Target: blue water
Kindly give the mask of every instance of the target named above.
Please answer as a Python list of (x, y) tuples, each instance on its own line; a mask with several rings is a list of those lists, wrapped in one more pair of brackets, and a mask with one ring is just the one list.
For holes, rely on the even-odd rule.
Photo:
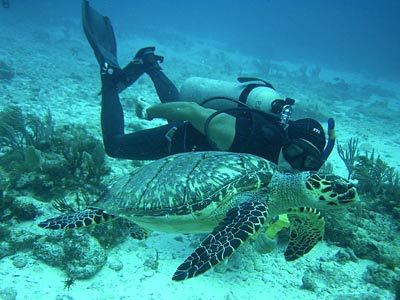
[[(305, 61), (325, 66), (363, 73), (378, 78), (400, 79), (400, 1), (392, 0), (379, 1), (375, 0), (342, 0), (332, 1), (310, 0), (299, 1), (283, 0), (257, 0), (247, 1), (211, 0), (195, 1), (175, 0), (165, 1), (157, 0), (117, 1), (96, 0), (90, 2), (101, 11), (110, 16), (119, 34), (125, 31), (133, 34), (147, 27), (158, 27), (167, 30), (176, 30), (185, 34), (213, 39), (228, 44), (231, 49), (241, 51), (247, 54), (253, 54), (261, 58), (297, 61)], [(10, 9), (0, 9), (0, 18), (9, 22), (19, 22), (29, 20), (33, 22), (41, 22), (51, 26), (78, 19), (80, 15), (80, 1), (56, 1), (10, 0)]]

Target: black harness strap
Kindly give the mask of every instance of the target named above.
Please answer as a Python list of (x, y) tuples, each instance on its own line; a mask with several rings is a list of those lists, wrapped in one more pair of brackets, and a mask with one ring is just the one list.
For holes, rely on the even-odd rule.
[(252, 90), (258, 87), (266, 87), (275, 90), (275, 88), (269, 83), (261, 79), (252, 77), (240, 77), (236, 79), (241, 83), (245, 83), (251, 81), (260, 81), (263, 83), (249, 83), (243, 90), (240, 95), (238, 100), (242, 103), (246, 103), (249, 95)]
[(250, 83), (244, 88), (240, 95), (238, 100), (242, 103), (246, 103), (247, 102), (248, 96), (252, 90), (258, 87), (268, 87), (267, 85), (258, 83)]

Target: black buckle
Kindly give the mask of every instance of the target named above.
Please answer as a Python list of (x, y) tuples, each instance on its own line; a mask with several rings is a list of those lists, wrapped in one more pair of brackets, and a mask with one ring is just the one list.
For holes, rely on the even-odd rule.
[(172, 145), (173, 137), (175, 134), (177, 130), (177, 127), (175, 126), (171, 128), (170, 128), (166, 134), (165, 133), (165, 137), (168, 142), (168, 151), (170, 155), (172, 150)]

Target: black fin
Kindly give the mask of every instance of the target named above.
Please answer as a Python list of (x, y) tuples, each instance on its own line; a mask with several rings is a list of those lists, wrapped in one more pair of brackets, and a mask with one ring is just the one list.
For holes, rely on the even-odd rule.
[(108, 17), (102, 15), (90, 6), (88, 1), (84, 0), (82, 4), (82, 21), (83, 29), (88, 40), (91, 46), (100, 65), (102, 66), (106, 63), (113, 68), (120, 69), (117, 58), (117, 49), (115, 37), (113, 28), (111, 23)]

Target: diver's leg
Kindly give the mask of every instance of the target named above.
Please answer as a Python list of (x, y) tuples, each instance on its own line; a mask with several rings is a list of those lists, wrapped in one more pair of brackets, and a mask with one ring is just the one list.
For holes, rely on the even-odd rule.
[[(124, 113), (120, 102), (116, 84), (112, 76), (107, 75), (107, 71), (102, 73), (102, 95), (101, 118), (101, 125), (105, 150), (108, 155), (115, 158), (120, 158), (138, 160), (152, 160), (167, 156), (172, 153), (183, 152), (184, 135), (179, 134), (174, 137), (176, 132), (181, 132), (183, 127), (183, 122), (176, 122), (155, 128), (142, 130), (132, 133), (124, 134)], [(174, 139), (174, 146), (170, 143)]]
[(124, 75), (123, 80), (118, 82), (117, 87), (118, 92), (122, 92), (125, 89), (130, 86), (141, 76), (145, 73), (146, 68), (150, 65), (147, 61), (147, 56), (152, 56), (151, 61), (151, 65), (154, 62), (163, 61), (163, 57), (154, 55), (155, 47), (144, 47), (146, 48), (139, 49), (135, 55), (132, 61), (127, 64), (123, 69), (122, 72)]
[(150, 46), (140, 49), (136, 54), (133, 59), (123, 70), (123, 76), (118, 80), (117, 87), (119, 93), (131, 85), (144, 73), (148, 74), (155, 85), (156, 91), (162, 103), (176, 101), (179, 99), (179, 93), (176, 87), (172, 82), (161, 70), (159, 63), (162, 63), (164, 58), (154, 53), (155, 47)]
[[(116, 86), (112, 79), (102, 76), (102, 96), (101, 119), (101, 125), (105, 150), (108, 155), (115, 158), (119, 158), (139, 160), (151, 160), (160, 158), (169, 155), (169, 150), (168, 141), (165, 136), (169, 129), (162, 127), (152, 129), (142, 130), (128, 134), (124, 134), (124, 115)], [(166, 126), (172, 127), (171, 124)]]
[(117, 49), (113, 27), (108, 17), (102, 15), (90, 6), (88, 1), (83, 1), (82, 8), (82, 21), (85, 34), (93, 50), (101, 70), (102, 89), (101, 124), (104, 144), (107, 154), (113, 157), (133, 159), (156, 159), (168, 155), (170, 150), (168, 145), (170, 144), (165, 136), (173, 125), (169, 124), (163, 127), (141, 131), (130, 134), (124, 134), (124, 113), (119, 98), (118, 92), (134, 81), (145, 72), (144, 66), (148, 63), (156, 63), (161, 58), (154, 55), (154, 48), (149, 47), (139, 50), (138, 56), (145, 55), (147, 50), (152, 50), (153, 54), (152, 61), (147, 61), (142, 65), (134, 61), (122, 70), (119, 66), (117, 58)]
[(161, 70), (162, 70), (159, 64), (163, 62), (163, 57), (155, 54), (155, 47), (147, 47), (139, 50), (136, 54), (134, 59), (132, 63), (141, 66), (143, 71), (149, 75), (154, 84), (157, 93), (162, 103), (175, 101), (179, 101), (179, 93), (176, 87), (172, 82)]
[(111, 156), (114, 151), (114, 147), (116, 147), (114, 140), (115, 135), (116, 136), (124, 134), (124, 115), (122, 107), (114, 80), (109, 76), (101, 75), (102, 83), (102, 87), (101, 116), (101, 126), (103, 138), (103, 141), (107, 154)]
[(104, 146), (107, 154), (111, 157), (138, 160), (155, 160), (173, 154), (191, 151), (201, 151), (212, 150), (209, 145), (207, 138), (193, 127), (190, 123), (184, 122), (173, 122), (166, 125), (155, 128), (142, 130), (132, 133), (124, 134), (124, 116), (122, 108), (114, 81), (108, 76), (102, 75), (102, 99), (101, 120)]
[(156, 89), (156, 91), (159, 97), (161, 102), (164, 103), (176, 101), (179, 101), (179, 93), (176, 87), (168, 77), (162, 72), (160, 66), (149, 69), (145, 71), (150, 77)]
[(135, 160), (154, 160), (171, 155), (169, 154), (184, 152), (182, 147), (176, 149), (168, 138), (170, 131), (172, 136), (174, 134), (176, 122), (158, 127), (149, 129), (140, 130), (132, 133), (116, 135), (109, 139), (106, 150), (108, 155), (115, 158), (121, 158)]

